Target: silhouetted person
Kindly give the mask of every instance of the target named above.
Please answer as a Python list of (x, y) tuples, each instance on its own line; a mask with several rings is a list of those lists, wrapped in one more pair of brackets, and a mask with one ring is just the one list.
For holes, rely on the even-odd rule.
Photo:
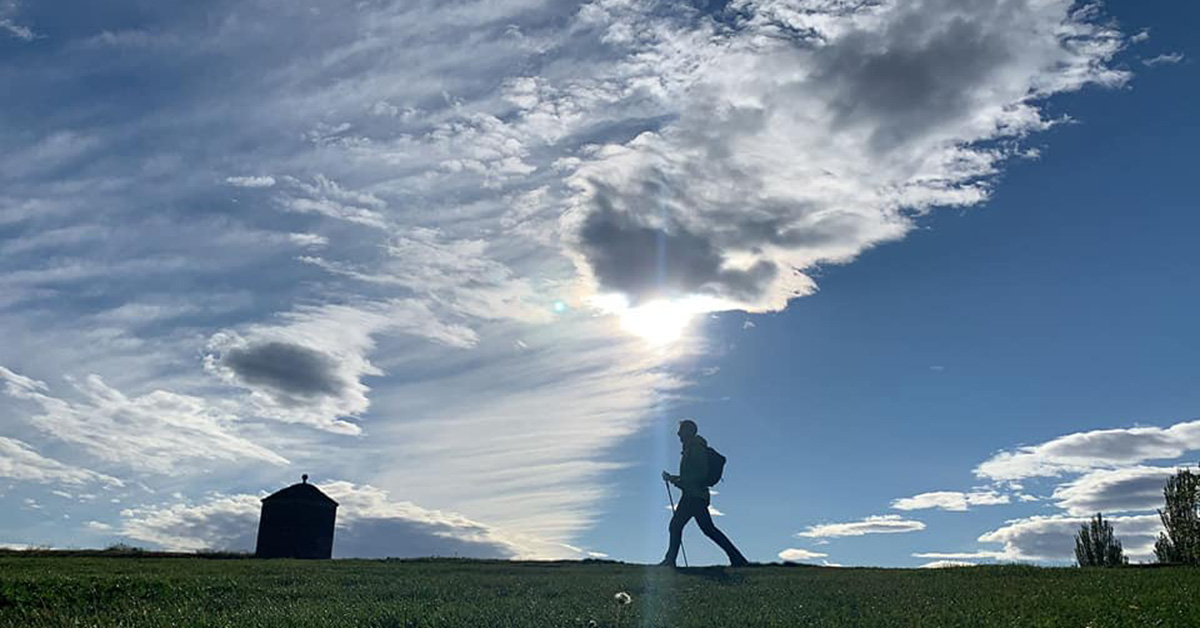
[(672, 475), (663, 470), (662, 478), (680, 488), (682, 495), (669, 525), (670, 537), (669, 549), (660, 565), (675, 566), (682, 539), (683, 530), (689, 520), (695, 518), (702, 532), (724, 550), (732, 566), (742, 566), (748, 564), (747, 560), (726, 536), (716, 527), (708, 510), (711, 498), (708, 484), (709, 470), (709, 459), (707, 440), (698, 435), (698, 428), (694, 421), (686, 419), (679, 422), (678, 435), (683, 447), (679, 475)]

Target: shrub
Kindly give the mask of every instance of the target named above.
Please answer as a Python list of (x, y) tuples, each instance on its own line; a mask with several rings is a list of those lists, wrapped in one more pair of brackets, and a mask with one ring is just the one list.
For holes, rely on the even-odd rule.
[(1097, 513), (1094, 517), (1082, 526), (1076, 537), (1075, 556), (1080, 567), (1102, 566), (1101, 567), (1119, 566), (1127, 563), (1120, 540), (1116, 538), (1111, 523), (1104, 520), (1101, 513)]
[(1184, 468), (1168, 479), (1164, 488), (1165, 508), (1158, 510), (1165, 532), (1161, 532), (1153, 550), (1159, 563), (1185, 564), (1194, 565), (1200, 564), (1200, 476)]

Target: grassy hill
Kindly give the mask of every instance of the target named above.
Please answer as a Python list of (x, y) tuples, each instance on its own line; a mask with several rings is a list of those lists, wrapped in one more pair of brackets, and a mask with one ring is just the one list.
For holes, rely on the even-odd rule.
[(376, 561), (303, 561), (209, 560), (191, 557), (145, 557), (45, 556), (12, 554), (0, 557), (0, 627), (81, 626), (110, 627), (153, 626), (306, 627), (367, 626), (378, 627), (577, 627), (618, 625), (616, 592), (627, 592), (633, 601), (620, 609), (619, 626), (782, 626), (930, 626), (1083, 627), (1200, 626), (1200, 570), (1184, 568), (1075, 569), (998, 566), (930, 570), (853, 569), (786, 566), (674, 570), (613, 563), (520, 563), (453, 560)]

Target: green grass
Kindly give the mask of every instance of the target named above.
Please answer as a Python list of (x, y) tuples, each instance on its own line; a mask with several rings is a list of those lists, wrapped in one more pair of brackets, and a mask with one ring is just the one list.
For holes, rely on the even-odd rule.
[(273, 561), (146, 557), (133, 558), (0, 555), (0, 627), (80, 626), (333, 627), (337, 626), (420, 627), (585, 627), (591, 619), (599, 626), (616, 626), (614, 593), (626, 590), (634, 599), (622, 612), (620, 626), (849, 626), (940, 626), (1083, 627), (1200, 626), (1200, 570), (1185, 568), (1072, 569), (1001, 566), (938, 570), (898, 570), (768, 566), (739, 569), (707, 568), (682, 571), (611, 563), (518, 563), (447, 560), (397, 561)]

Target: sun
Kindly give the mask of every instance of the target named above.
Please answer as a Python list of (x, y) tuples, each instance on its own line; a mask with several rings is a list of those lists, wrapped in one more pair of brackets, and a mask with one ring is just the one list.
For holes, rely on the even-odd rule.
[(619, 314), (621, 328), (644, 339), (654, 345), (664, 345), (674, 343), (681, 338), (694, 317), (697, 313), (683, 303), (661, 300), (622, 310)]

